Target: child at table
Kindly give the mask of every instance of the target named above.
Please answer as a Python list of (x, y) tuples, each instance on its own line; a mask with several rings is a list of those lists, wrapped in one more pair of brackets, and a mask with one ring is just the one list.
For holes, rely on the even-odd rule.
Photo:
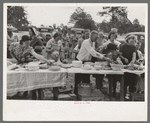
[(114, 50), (111, 50), (106, 53), (106, 57), (110, 58), (110, 59), (113, 61), (108, 63), (119, 64), (123, 65), (123, 64), (119, 57), (119, 53), (118, 52)]
[[(108, 66), (110, 67), (110, 64), (118, 64), (123, 65), (123, 64), (119, 56), (120, 56), (119, 51), (117, 49), (117, 45), (116, 45), (112, 43), (108, 44), (108, 45), (106, 49), (106, 57), (110, 58), (112, 61), (113, 62), (108, 62)], [(116, 87), (117, 81), (120, 81), (119, 76), (115, 75), (113, 78), (113, 96), (117, 95), (116, 94)]]
[[(111, 63), (115, 64), (119, 64), (123, 65), (123, 64), (119, 56), (120, 56), (120, 54), (118, 50), (117, 49), (117, 45), (116, 45), (112, 43), (111, 43), (109, 44), (108, 45), (106, 51), (106, 57), (110, 58), (112, 61)], [(110, 63), (110, 62), (109, 61), (109, 63)]]

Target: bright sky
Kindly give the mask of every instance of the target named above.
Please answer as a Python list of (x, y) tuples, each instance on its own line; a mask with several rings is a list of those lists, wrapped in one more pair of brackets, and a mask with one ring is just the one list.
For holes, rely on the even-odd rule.
[(147, 8), (146, 4), (107, 4), (98, 4), (100, 3), (93, 4), (89, 3), (85, 4), (86, 3), (82, 4), (78, 3), (79, 4), (74, 3), (68, 4), (69, 3), (61, 4), (63, 3), (59, 4), (55, 3), (56, 4), (49, 4), (45, 3), (47, 4), (27, 4), (23, 5), (26, 6), (25, 9), (27, 11), (28, 15), (28, 20), (31, 21), (32, 25), (39, 26), (42, 24), (45, 26), (53, 25), (54, 23), (58, 26), (62, 23), (65, 25), (69, 22), (70, 16), (75, 10), (77, 7), (81, 7), (86, 12), (90, 14), (95, 22), (103, 22), (101, 21), (105, 18), (103, 17), (97, 16), (97, 12), (103, 10), (102, 7), (105, 6), (126, 6), (127, 8), (128, 13), (128, 17), (132, 23), (135, 18), (136, 18), (139, 20), (140, 24), (146, 25), (146, 19), (145, 19), (147, 15)]

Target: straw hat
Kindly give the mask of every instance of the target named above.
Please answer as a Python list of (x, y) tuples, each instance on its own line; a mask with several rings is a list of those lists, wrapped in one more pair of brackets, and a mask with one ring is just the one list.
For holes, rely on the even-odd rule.
[(118, 29), (116, 28), (111, 28), (111, 32), (117, 33), (118, 31)]
[(136, 40), (137, 39), (135, 35), (129, 35), (131, 36), (127, 36), (125, 39), (125, 40), (127, 43), (130, 38), (134, 38)]
[(12, 31), (17, 31), (17, 28), (16, 28), (11, 25), (7, 25), (7, 31), (14, 32)]

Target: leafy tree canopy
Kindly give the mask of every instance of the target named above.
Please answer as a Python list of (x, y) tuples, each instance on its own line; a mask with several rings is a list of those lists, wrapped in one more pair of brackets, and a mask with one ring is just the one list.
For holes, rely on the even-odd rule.
[(12, 25), (18, 29), (18, 30), (22, 30), (25, 29), (26, 30), (29, 23), (27, 19), (27, 13), (24, 9), (24, 7), (20, 6), (8, 6), (7, 9), (7, 23)]

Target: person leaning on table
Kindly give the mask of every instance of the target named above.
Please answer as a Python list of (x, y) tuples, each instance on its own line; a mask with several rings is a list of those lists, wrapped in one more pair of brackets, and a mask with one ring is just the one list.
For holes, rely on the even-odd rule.
[[(54, 57), (57, 58), (53, 60), (57, 60), (55, 61), (60, 60), (63, 61), (65, 54), (64, 56), (63, 45), (60, 39), (61, 39), (61, 34), (57, 32), (56, 32), (53, 37), (53, 38), (48, 41), (46, 45), (46, 49), (47, 55), (46, 53), (47, 57), (46, 55), (47, 59), (53, 59)], [(58, 58), (59, 56), (59, 59)]]
[[(135, 35), (131, 35), (127, 37), (126, 38), (126, 43), (125, 43), (120, 47), (120, 51), (122, 55), (123, 58), (122, 59), (123, 64), (126, 65), (131, 65), (131, 67), (134, 63), (135, 65), (136, 57), (137, 57), (136, 54), (136, 44), (137, 42), (136, 37)], [(126, 96), (127, 100), (130, 96), (130, 93), (133, 93), (137, 91), (138, 90), (143, 93), (144, 91), (144, 87), (142, 83), (143, 83), (143, 78), (133, 73), (126, 73), (128, 72), (124, 73), (124, 89)], [(141, 86), (137, 88), (136, 86), (138, 83), (138, 86)], [(126, 88), (129, 87), (129, 89)]]
[(51, 61), (46, 59), (41, 55), (37, 54), (34, 50), (30, 45), (31, 38), (27, 35), (23, 35), (21, 40), (20, 43), (12, 43), (9, 48), (10, 51), (13, 58), (14, 57), (18, 62), (19, 63), (25, 63), (33, 61), (33, 56), (38, 59), (46, 62), (49, 64), (51, 63)]
[[(12, 56), (19, 62), (17, 63), (25, 63), (33, 61), (32, 55), (33, 56), (38, 59), (46, 62), (49, 64), (53, 62), (52, 60), (48, 60), (43, 57), (43, 56), (36, 53), (32, 47), (30, 47), (30, 43), (31, 39), (28, 35), (23, 35), (21, 40), (19, 45), (19, 43), (12, 43), (10, 47), (9, 48), (10, 51)], [(36, 99), (36, 91), (37, 91), (40, 96), (41, 96), (41, 91), (42, 93), (41, 89), (37, 89), (37, 90), (33, 90), (33, 92), (32, 90), (33, 94), (32, 98), (35, 99)], [(27, 91), (23, 94), (26, 95), (27, 95)]]
[[(101, 54), (95, 51), (93, 47), (92, 48), (93, 42), (95, 42), (98, 38), (98, 32), (94, 30), (93, 30), (90, 35), (90, 37), (91, 38), (84, 40), (82, 44), (79, 52), (77, 56), (77, 58), (78, 60), (84, 62), (82, 63), (86, 62), (90, 62), (92, 58), (92, 56), (95, 57), (106, 60), (107, 61), (111, 61), (110, 59), (105, 57)], [(75, 88), (74, 92), (77, 96), (78, 92), (78, 88), (77, 90), (78, 87), (78, 84), (82, 81), (84, 83), (90, 83), (90, 75), (88, 74), (75, 74)]]
[(121, 43), (120, 42), (116, 40), (117, 36), (117, 33), (116, 32), (112, 30), (111, 32), (110, 30), (108, 37), (108, 41), (107, 41), (97, 48), (96, 51), (97, 51), (105, 53), (105, 51), (109, 43), (112, 43), (118, 46), (116, 47), (119, 49)]

